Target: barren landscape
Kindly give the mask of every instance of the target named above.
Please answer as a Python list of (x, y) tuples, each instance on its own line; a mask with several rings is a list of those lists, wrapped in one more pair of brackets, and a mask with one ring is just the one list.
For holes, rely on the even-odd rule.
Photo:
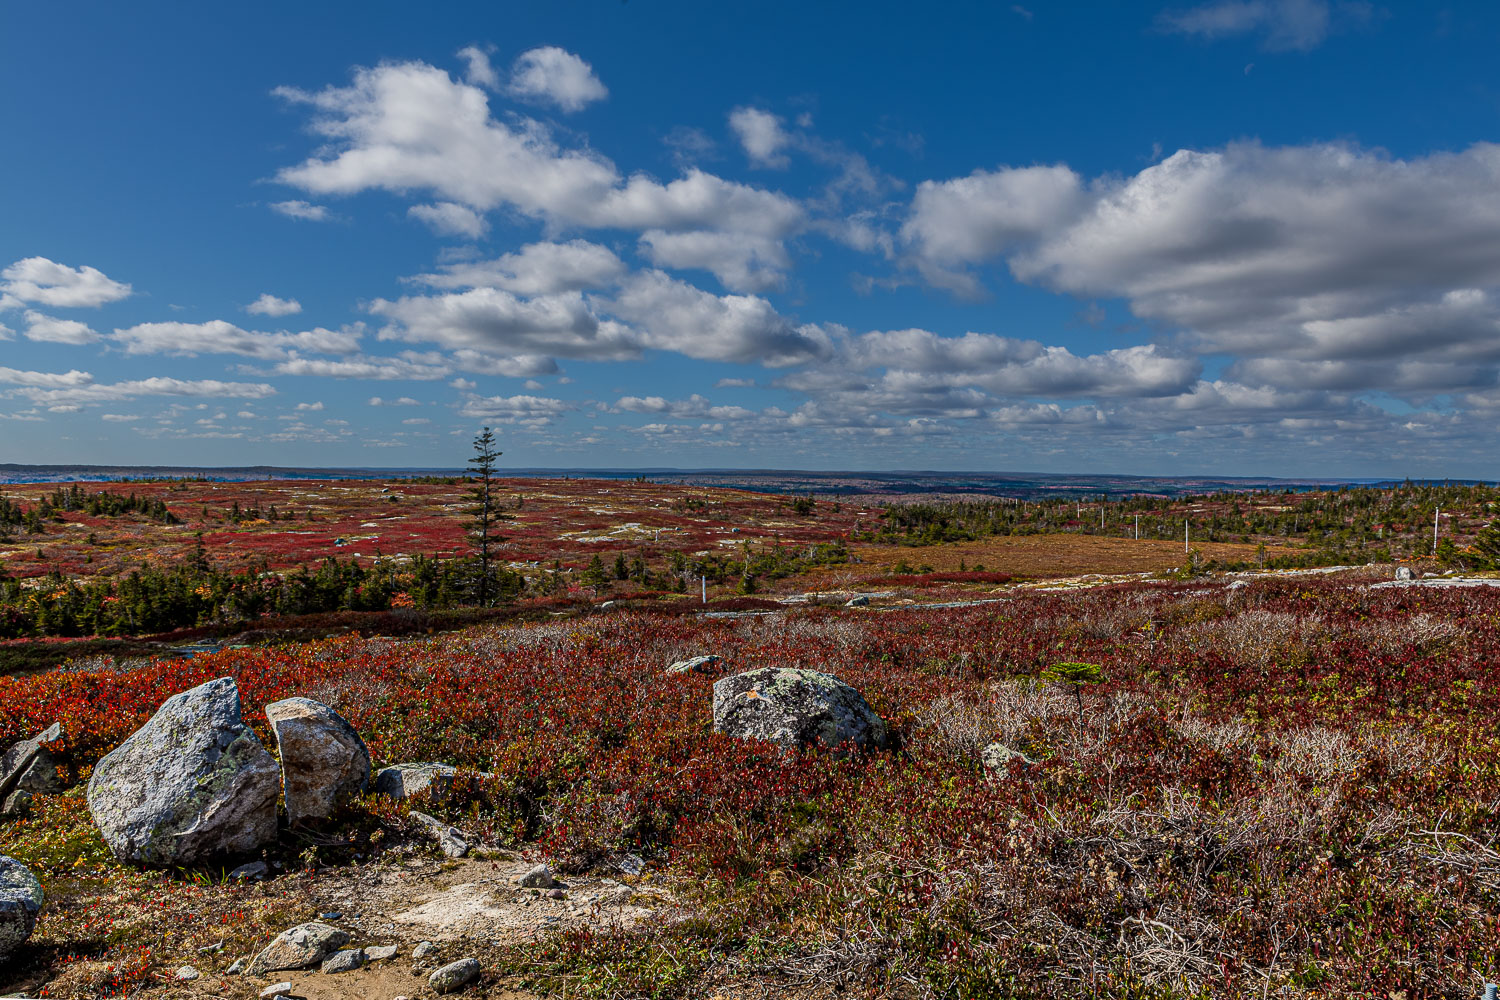
[[(1131, 504), (1090, 509), (1042, 505), (1010, 534), (940, 541), (998, 507), (916, 509), (651, 484), (503, 482), (507, 564), (572, 578), (551, 597), (524, 590), (482, 618), (448, 622), (412, 605), (319, 620), (324, 639), (306, 637), (307, 616), (220, 622), (238, 640), (185, 658), (98, 653), (87, 635), (61, 642), (61, 666), (0, 678), (0, 731), (18, 740), (60, 722), (63, 737), (47, 745), (60, 780), (0, 827), (0, 850), (36, 873), (47, 900), (0, 986), (46, 996), (254, 997), (279, 980), (304, 998), (419, 996), (445, 962), (477, 960), (471, 991), (492, 997), (1011, 996), (1469, 996), (1494, 970), (1500, 864), (1491, 823), (1500, 780), (1489, 683), (1500, 591), (1470, 573), (1468, 586), (1423, 587), (1440, 563), (1417, 559), (1412, 581), (1390, 588), (1394, 564), (1311, 570), (1262, 568), (1277, 557), (1305, 563), (1309, 539), (1269, 529), (1243, 539), (1223, 527), (1230, 508), (1263, 515), (1422, 504), (1392, 495), (1246, 495), (1155, 504), (1141, 523), (1236, 537), (1198, 544), (1136, 537)], [(287, 826), (256, 850), (163, 867), (122, 862), (101, 838), (86, 790), (99, 759), (148, 722), (168, 697), (222, 676), (234, 679), (246, 723), (268, 749), (280, 743), (262, 707), (304, 697), (337, 712), (364, 740), (373, 772), (412, 760), (453, 765), (454, 781), (400, 798), (374, 784), (323, 820)], [(111, 483), (104, 492), (164, 499), (176, 522), (63, 510), (12, 530), (11, 544), (47, 569), (19, 580), (20, 593), (117, 581), (137, 559), (185, 566), (198, 559), (280, 576), (324, 555), (377, 567), (411, 552), (464, 549), (468, 483)], [(851, 752), (782, 746), (722, 729), (715, 680), (762, 668), (833, 675), (866, 700), (889, 737)], [(830, 565), (800, 563), (749, 598), (731, 573), (704, 594), (584, 578), (596, 552), (669, 568), (673, 553), (704, 567), (723, 551), (843, 549)], [(356, 947), (351, 971), (239, 972), (284, 931), (313, 922)], [(1462, 539), (1455, 558), (1483, 562), (1482, 534)], [(1474, 489), (1449, 501), (1482, 514), (1490, 494)], [(9, 488), (28, 511), (54, 488)], [(527, 888), (524, 876), (540, 863), (554, 888)], [(1401, 538), (1380, 519), (1380, 543)]]

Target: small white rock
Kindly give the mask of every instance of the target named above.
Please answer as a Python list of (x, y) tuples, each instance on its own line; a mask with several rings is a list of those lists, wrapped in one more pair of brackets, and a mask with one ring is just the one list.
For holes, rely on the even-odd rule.
[(182, 966), (174, 973), (174, 978), (180, 981), (189, 981), (198, 979), (200, 975), (199, 971), (195, 968), (191, 966)]
[(259, 992), (259, 997), (264, 999), (274, 997), (278, 995), (290, 993), (293, 984), (289, 981), (283, 981), (269, 986)]
[(550, 867), (544, 864), (539, 864), (517, 878), (517, 884), (524, 888), (530, 888), (547, 889), (554, 888), (558, 885), (553, 876)]

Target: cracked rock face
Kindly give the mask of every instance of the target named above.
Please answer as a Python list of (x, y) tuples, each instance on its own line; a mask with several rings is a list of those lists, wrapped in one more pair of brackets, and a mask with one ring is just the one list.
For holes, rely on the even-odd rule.
[(7, 957), (30, 937), (43, 901), (43, 891), (38, 881), (26, 866), (12, 858), (0, 854), (0, 959)]
[(772, 741), (788, 749), (811, 746), (842, 750), (884, 748), (888, 743), (887, 727), (858, 691), (831, 675), (806, 669), (764, 668), (722, 678), (714, 684), (713, 713), (715, 730), (726, 735)]
[(369, 787), (370, 759), (364, 743), (350, 724), (331, 708), (311, 699), (294, 697), (266, 705), (265, 712), (275, 734), (281, 761), (282, 779), (289, 822), (293, 824), (327, 818), (337, 808)]
[(148, 865), (184, 864), (257, 849), (276, 840), (279, 767), (244, 721), (235, 680), (224, 676), (169, 698), (148, 722), (96, 765), (86, 793), (90, 810), (106, 843), (119, 860)]

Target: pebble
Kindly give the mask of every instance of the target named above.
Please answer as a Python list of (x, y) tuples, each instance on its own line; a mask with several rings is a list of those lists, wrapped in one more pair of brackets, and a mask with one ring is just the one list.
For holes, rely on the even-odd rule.
[(246, 958), (242, 957), (235, 960), (226, 970), (226, 974), (231, 975), (236, 975), (241, 973), (247, 963)]
[(555, 900), (561, 900), (566, 898), (566, 893), (561, 888), (555, 888), (546, 892), (545, 894), (547, 898)]
[(341, 911), (331, 911), (319, 914), (319, 919), (326, 920), (337, 920), (342, 918), (343, 914)]
[(399, 949), (397, 945), (385, 945), (381, 946), (369, 946), (364, 949), (364, 955), (367, 961), (380, 961), (394, 958), (397, 954)]
[(422, 941), (415, 946), (412, 952), (412, 958), (416, 960), (421, 960), (437, 952), (439, 948), (431, 941)]
[(459, 960), (444, 966), (432, 973), (428, 980), (431, 987), (438, 993), (449, 993), (457, 991), (478, 977), (482, 968), (477, 959), (471, 957)]
[(258, 995), (263, 1000), (281, 995), (290, 993), (292, 986), (291, 981), (283, 981), (267, 987), (260, 991)]
[(225, 941), (222, 939), (217, 942), (197, 949), (198, 953), (202, 954), (215, 953), (223, 949)]
[(198, 970), (191, 966), (183, 966), (176, 971), (174, 978), (181, 981), (187, 981), (199, 979), (200, 975)]

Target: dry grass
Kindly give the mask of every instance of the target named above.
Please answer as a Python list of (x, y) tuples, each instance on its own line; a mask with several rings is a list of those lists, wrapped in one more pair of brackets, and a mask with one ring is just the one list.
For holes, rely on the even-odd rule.
[[(862, 544), (853, 546), (853, 553), (867, 565), (886, 570), (903, 560), (912, 565), (928, 565), (938, 572), (958, 571), (961, 563), (971, 570), (981, 563), (986, 571), (1038, 579), (1057, 578), (1090, 574), (1155, 573), (1181, 568), (1186, 559), (1181, 541), (1141, 540), (1074, 534), (1007, 536), (914, 548)], [(1233, 543), (1203, 543), (1194, 545), (1203, 559), (1221, 562), (1253, 562), (1256, 558), (1256, 546)], [(1266, 558), (1294, 554), (1300, 550), (1281, 547), (1266, 549)]]

